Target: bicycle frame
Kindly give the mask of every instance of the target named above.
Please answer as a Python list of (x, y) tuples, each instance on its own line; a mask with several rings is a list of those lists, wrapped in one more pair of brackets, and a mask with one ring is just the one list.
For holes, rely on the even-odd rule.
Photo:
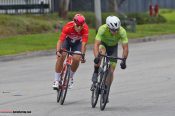
[(68, 54), (67, 54), (63, 68), (61, 73), (61, 77), (64, 76), (62, 75), (66, 73), (65, 72), (67, 68), (68, 64), (70, 67), (72, 63), (72, 55)]
[(75, 54), (80, 55), (84, 55), (80, 53), (75, 53), (71, 51), (63, 50), (62, 48), (61, 52), (65, 52), (67, 53), (64, 66), (63, 67), (61, 74), (60, 84), (58, 89), (57, 92), (57, 101), (58, 103), (61, 98), (60, 104), (63, 105), (63, 103), (64, 103), (67, 92), (69, 80), (70, 80), (70, 73), (72, 62), (72, 55)]
[[(116, 57), (104, 55), (103, 54), (99, 54), (99, 57), (102, 57), (103, 62), (101, 68), (99, 69), (102, 69), (98, 72), (101, 74), (102, 72), (103, 74), (110, 69), (110, 59), (118, 60), (116, 59), (121, 60), (123, 60), (123, 58)], [(102, 76), (100, 76), (100, 84), (102, 80)]]
[[(95, 87), (94, 91), (93, 89), (92, 91), (91, 104), (93, 108), (96, 106), (98, 100), (99, 94), (101, 94), (100, 105), (100, 109), (103, 110), (104, 110), (105, 107), (107, 102), (110, 88), (110, 85), (107, 85), (106, 80), (108, 78), (108, 74), (110, 69), (110, 59), (116, 59), (114, 60), (120, 59), (118, 60), (123, 60), (123, 58), (114, 57), (105, 55), (99, 54), (99, 57), (101, 57), (101, 61), (103, 62), (100, 67), (99, 69), (98, 78), (100, 75), (100, 79), (99, 77), (98, 80), (96, 84), (94, 85)], [(106, 85), (108, 86), (106, 90)]]
[(123, 58), (114, 57), (100, 54), (101, 57), (103, 57), (103, 63), (102, 67), (103, 71), (103, 76), (100, 77), (100, 89), (101, 93), (100, 104), (100, 109), (103, 110), (104, 110), (106, 105), (108, 101), (108, 99), (110, 88), (111, 85), (107, 82), (107, 78), (110, 78), (112, 77), (109, 77), (110, 69), (110, 59), (116, 59), (114, 60), (120, 59), (118, 60), (123, 60)]

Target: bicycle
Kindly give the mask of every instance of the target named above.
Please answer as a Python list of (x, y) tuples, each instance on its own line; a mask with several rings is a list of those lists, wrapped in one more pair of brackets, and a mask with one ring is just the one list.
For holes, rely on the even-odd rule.
[(57, 90), (57, 102), (59, 103), (60, 100), (60, 104), (63, 105), (65, 100), (69, 84), (70, 77), (70, 73), (72, 61), (72, 55), (81, 55), (83, 60), (84, 58), (84, 54), (80, 53), (72, 52), (74, 51), (69, 51), (62, 49), (61, 48), (61, 52), (65, 52), (67, 53), (65, 62), (63, 68), (61, 72), (61, 77), (59, 82), (59, 86)]
[(102, 60), (103, 62), (99, 69), (99, 71), (97, 79), (98, 79), (97, 82), (98, 83), (92, 84), (91, 91), (92, 91), (91, 102), (92, 108), (95, 108), (96, 105), (100, 94), (101, 94), (100, 101), (100, 109), (103, 110), (104, 110), (106, 105), (108, 101), (108, 98), (111, 84), (110, 86), (109, 82), (108, 84), (106, 80), (107, 80), (107, 76), (109, 79), (111, 81), (109, 77), (108, 76), (108, 75), (110, 72), (109, 73), (110, 67), (110, 59), (117, 60), (124, 60), (123, 58), (115, 57), (99, 54), (99, 57), (102, 57)]

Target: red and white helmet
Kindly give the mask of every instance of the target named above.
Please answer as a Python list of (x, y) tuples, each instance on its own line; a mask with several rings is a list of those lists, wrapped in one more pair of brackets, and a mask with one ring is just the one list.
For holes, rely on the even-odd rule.
[(106, 23), (109, 28), (113, 30), (119, 29), (121, 25), (120, 19), (118, 17), (114, 16), (108, 16), (106, 19)]
[(77, 24), (75, 25), (81, 26), (85, 23), (85, 19), (83, 15), (79, 14), (76, 14), (73, 19), (73, 21)]

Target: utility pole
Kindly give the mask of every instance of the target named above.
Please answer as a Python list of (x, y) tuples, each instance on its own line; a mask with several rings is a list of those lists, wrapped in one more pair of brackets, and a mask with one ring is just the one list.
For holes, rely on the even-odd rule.
[(95, 13), (96, 25), (96, 31), (97, 31), (99, 27), (102, 23), (101, 12), (101, 0), (94, 0)]

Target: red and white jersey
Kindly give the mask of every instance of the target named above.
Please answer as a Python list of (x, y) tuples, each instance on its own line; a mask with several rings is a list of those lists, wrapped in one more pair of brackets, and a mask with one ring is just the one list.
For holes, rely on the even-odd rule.
[(82, 30), (80, 32), (76, 32), (74, 28), (74, 24), (75, 25), (73, 21), (68, 22), (64, 27), (63, 27), (61, 35), (60, 34), (60, 39), (62, 42), (68, 37), (74, 41), (78, 40), (82, 40), (82, 42), (87, 42), (88, 40), (88, 29), (89, 31), (88, 26), (86, 23), (84, 24)]

